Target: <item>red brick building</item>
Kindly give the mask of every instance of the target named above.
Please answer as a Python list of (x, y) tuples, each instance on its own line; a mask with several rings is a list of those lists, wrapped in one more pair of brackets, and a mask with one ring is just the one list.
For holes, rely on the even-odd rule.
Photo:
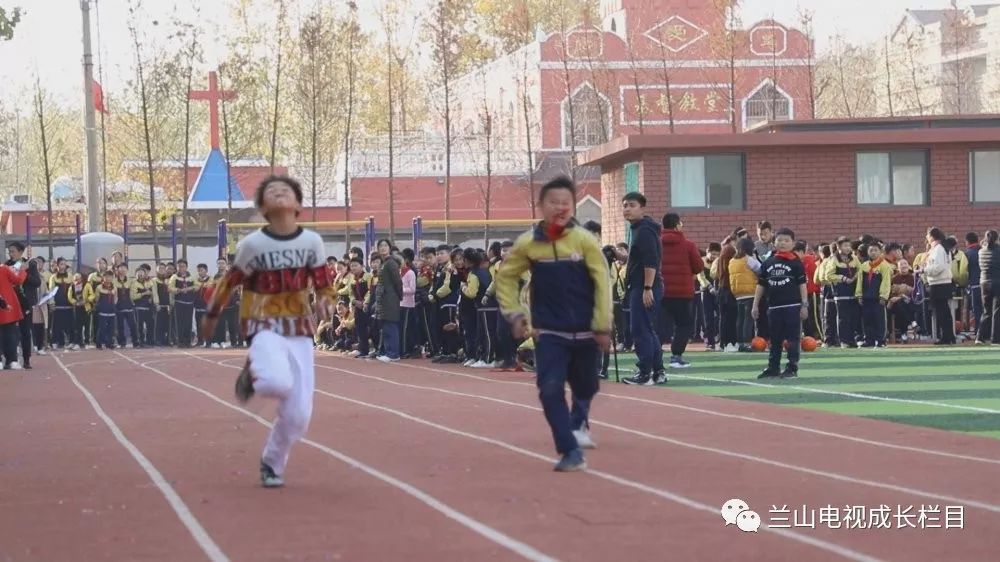
[[(751, 229), (759, 219), (791, 228), (802, 238), (816, 242), (865, 233), (900, 242), (921, 243), (928, 226), (938, 226), (961, 238), (968, 232), (1000, 227), (1000, 115), (885, 119), (848, 121), (804, 121), (774, 125), (751, 133), (708, 135), (632, 135), (620, 137), (581, 156), (584, 164), (601, 166), (603, 200), (619, 202), (626, 191), (640, 191), (647, 197), (649, 214), (659, 219), (669, 209), (681, 214), (687, 235), (701, 245), (722, 239), (738, 225)], [(603, 219), (606, 242), (625, 240), (625, 225), (615, 204), (604, 205)]]
[[(454, 136), (452, 159), (452, 219), (486, 219), (484, 182), (487, 110), (490, 124), (492, 167), (497, 187), (491, 197), (492, 218), (530, 218), (528, 172), (531, 167), (536, 187), (557, 174), (574, 172), (584, 189), (600, 202), (598, 171), (572, 167), (573, 155), (623, 135), (729, 133), (762, 123), (810, 117), (809, 76), (811, 45), (802, 33), (770, 19), (735, 29), (713, 0), (602, 0), (600, 22), (578, 26), (561, 33), (540, 34), (535, 41), (497, 59), (455, 81), (451, 90), (460, 94), (450, 101)], [(395, 136), (396, 224), (407, 225), (416, 210), (426, 218), (444, 219), (444, 181), (443, 100), (440, 92), (431, 99), (433, 121), (420, 133)], [(387, 215), (388, 181), (387, 138), (369, 137), (359, 142), (352, 157), (351, 198), (358, 207), (357, 214)]]

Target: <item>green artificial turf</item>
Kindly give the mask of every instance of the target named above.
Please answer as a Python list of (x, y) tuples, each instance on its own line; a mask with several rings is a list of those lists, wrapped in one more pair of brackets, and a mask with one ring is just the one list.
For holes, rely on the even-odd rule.
[[(682, 392), (801, 408), (805, 408), (1000, 438), (1000, 347), (923, 348), (900, 346), (886, 349), (824, 350), (804, 354), (800, 363), (799, 377), (795, 379), (758, 381), (755, 376), (767, 365), (766, 353), (691, 353), (684, 356), (693, 366), (684, 370), (668, 369), (669, 388)], [(620, 354), (618, 358), (621, 376), (629, 376), (634, 356)]]

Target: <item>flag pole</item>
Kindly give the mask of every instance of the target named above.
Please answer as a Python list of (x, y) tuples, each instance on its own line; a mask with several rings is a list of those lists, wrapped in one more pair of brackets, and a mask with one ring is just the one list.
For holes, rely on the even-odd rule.
[(86, 172), (88, 232), (98, 232), (100, 228), (100, 219), (101, 201), (98, 175), (96, 125), (93, 86), (93, 59), (91, 43), (90, 0), (79, 0), (82, 14), (83, 36), (84, 105), (87, 168)]

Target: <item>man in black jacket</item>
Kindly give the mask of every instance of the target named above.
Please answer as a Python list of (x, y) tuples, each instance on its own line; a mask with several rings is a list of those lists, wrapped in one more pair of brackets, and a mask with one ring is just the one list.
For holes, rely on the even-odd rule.
[(23, 284), (15, 288), (25, 317), (18, 322), (23, 358), (23, 369), (31, 369), (30, 360), (32, 345), (32, 311), (38, 300), (38, 290), (41, 285), (41, 278), (36, 261), (23, 258), (25, 246), (20, 242), (13, 242), (8, 245), (8, 255), (10, 259), (6, 263), (9, 267), (20, 261), (25, 263), (21, 267), (27, 267), (27, 276)]
[(638, 372), (634, 377), (623, 379), (627, 384), (650, 385), (665, 382), (662, 350), (656, 328), (659, 324), (658, 312), (664, 289), (661, 271), (662, 251), (660, 240), (661, 227), (657, 222), (645, 214), (646, 198), (638, 192), (631, 192), (626, 194), (622, 202), (624, 219), (630, 223), (631, 240), (626, 273), (626, 290), (631, 311), (631, 329), (638, 365)]

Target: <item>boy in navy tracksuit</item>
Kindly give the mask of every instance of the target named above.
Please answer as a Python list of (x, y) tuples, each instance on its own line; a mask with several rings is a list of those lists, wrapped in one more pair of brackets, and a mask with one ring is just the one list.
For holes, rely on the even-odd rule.
[[(586, 462), (580, 447), (586, 447), (590, 436), (586, 430), (590, 401), (597, 392), (599, 383), (597, 363), (600, 349), (610, 349), (611, 305), (610, 280), (606, 261), (596, 238), (573, 222), (577, 190), (571, 179), (559, 178), (541, 187), (539, 200), (544, 220), (532, 230), (519, 237), (498, 274), (497, 293), (503, 314), (511, 322), (514, 338), (529, 334), (527, 313), (519, 299), (519, 282), (524, 272), (531, 270), (530, 316), (535, 340), (536, 380), (543, 409), (561, 459), (555, 467), (555, 471), (566, 472), (586, 469)], [(565, 398), (565, 385), (569, 381), (574, 401), (571, 413)]]
[(858, 274), (856, 296), (861, 306), (865, 338), (863, 347), (876, 348), (884, 348), (886, 344), (886, 304), (889, 299), (893, 274), (892, 266), (883, 259), (881, 247), (877, 244), (873, 244), (868, 247), (869, 260), (862, 264)]
[[(807, 284), (804, 265), (793, 251), (795, 240), (794, 232), (783, 227), (776, 232), (774, 241), (776, 251), (767, 259), (762, 267), (755, 294), (752, 314), (756, 320), (759, 316), (759, 305), (766, 296), (770, 344), (770, 352), (768, 366), (757, 378), (792, 378), (797, 376), (802, 326), (802, 321), (808, 318), (808, 307)], [(788, 348), (787, 353), (788, 361), (785, 371), (780, 371), (781, 350), (786, 341)]]
[(852, 348), (857, 346), (857, 333), (856, 326), (859, 322), (860, 316), (859, 306), (855, 297), (857, 276), (860, 268), (860, 262), (854, 257), (851, 241), (842, 237), (837, 240), (837, 253), (831, 258), (832, 262), (826, 269), (826, 281), (832, 289), (836, 305), (837, 319), (837, 336), (843, 348)]

